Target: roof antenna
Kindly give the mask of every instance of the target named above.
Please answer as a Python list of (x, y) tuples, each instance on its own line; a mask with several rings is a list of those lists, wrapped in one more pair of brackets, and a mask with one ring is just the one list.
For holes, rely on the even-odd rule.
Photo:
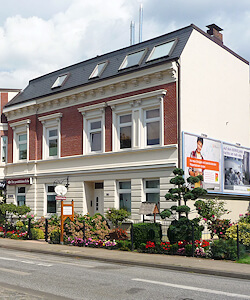
[(135, 25), (134, 21), (131, 21), (130, 28), (130, 45), (134, 45), (135, 43)]
[(139, 12), (139, 43), (143, 42), (142, 41), (142, 31), (143, 15), (143, 6), (141, 2)]

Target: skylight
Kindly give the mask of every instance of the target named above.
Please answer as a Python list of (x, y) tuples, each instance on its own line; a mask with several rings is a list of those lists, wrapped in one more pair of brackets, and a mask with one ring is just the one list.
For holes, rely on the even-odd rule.
[(123, 69), (128, 68), (132, 66), (139, 65), (141, 62), (143, 58), (145, 53), (145, 49), (143, 49), (143, 50), (129, 54), (126, 56), (119, 69)]
[(146, 60), (149, 61), (153, 60), (166, 56), (168, 56), (172, 49), (176, 41), (177, 40), (174, 40), (167, 42), (163, 44), (158, 45), (154, 47), (148, 59)]
[(65, 81), (68, 76), (68, 74), (64, 74), (59, 76), (58, 76), (56, 80), (52, 86), (51, 88), (54, 88), (59, 87), (63, 85)]
[(91, 74), (89, 78), (91, 78), (100, 77), (100, 76), (104, 70), (108, 62), (107, 61), (97, 64), (95, 68)]

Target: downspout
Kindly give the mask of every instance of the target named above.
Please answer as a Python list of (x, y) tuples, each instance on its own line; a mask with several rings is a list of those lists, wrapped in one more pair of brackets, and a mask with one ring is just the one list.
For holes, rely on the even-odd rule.
[(178, 154), (178, 168), (181, 168), (181, 107), (180, 102), (181, 98), (180, 89), (180, 82), (181, 78), (180, 71), (181, 67), (179, 61), (180, 60), (176, 60), (177, 72), (177, 85), (176, 89), (177, 95), (177, 132), (177, 136)]

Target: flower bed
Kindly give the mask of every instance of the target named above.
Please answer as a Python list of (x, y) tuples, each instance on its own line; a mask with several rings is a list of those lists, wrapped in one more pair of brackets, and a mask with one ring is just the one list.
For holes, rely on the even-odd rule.
[(66, 243), (73, 246), (85, 247), (100, 248), (112, 249), (116, 249), (117, 243), (114, 241), (106, 240), (98, 239), (100, 240), (90, 238), (86, 239), (75, 237), (74, 238), (68, 237), (68, 239)]

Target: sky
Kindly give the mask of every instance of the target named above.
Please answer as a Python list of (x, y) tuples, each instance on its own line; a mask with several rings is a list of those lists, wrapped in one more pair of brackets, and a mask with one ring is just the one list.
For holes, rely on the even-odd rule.
[(130, 22), (135, 21), (135, 42), (138, 43), (139, 33), (139, 9), (141, 2), (143, 5), (143, 18), (142, 37), (143, 41), (189, 25), (192, 23), (205, 31), (207, 25), (214, 23), (223, 28), (223, 39), (225, 45), (250, 62), (250, 0), (220, 0), (216, 1), (198, 0), (93, 0), (0, 0), (1, 7), (0, 14), (0, 88), (14, 88), (24, 89), (30, 80), (69, 65), (112, 51), (125, 47), (130, 45)]

